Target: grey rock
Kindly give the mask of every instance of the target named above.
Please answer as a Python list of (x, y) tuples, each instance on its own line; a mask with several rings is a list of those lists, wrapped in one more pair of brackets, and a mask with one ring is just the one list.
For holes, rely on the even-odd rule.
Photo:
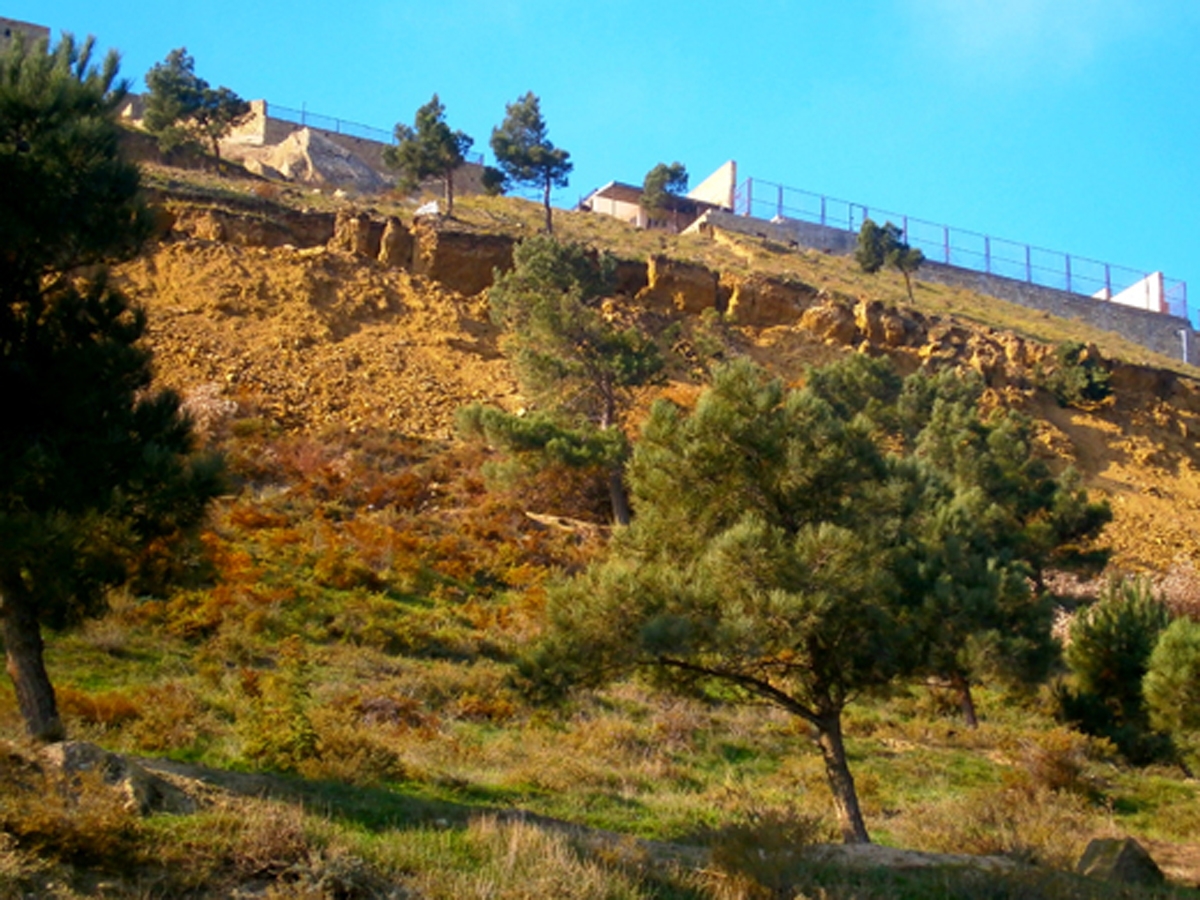
[(85, 772), (99, 771), (105, 783), (114, 787), (125, 797), (126, 807), (143, 815), (159, 812), (186, 814), (196, 811), (196, 802), (183, 791), (134, 762), (87, 742), (77, 741), (66, 741), (46, 746), (39, 755), (46, 768), (59, 772), (68, 777)]
[(1164, 874), (1146, 850), (1136, 841), (1131, 838), (1117, 839), (1098, 839), (1089, 843), (1077, 866), (1077, 871), (1086, 876), (1127, 884), (1160, 885), (1166, 880)]

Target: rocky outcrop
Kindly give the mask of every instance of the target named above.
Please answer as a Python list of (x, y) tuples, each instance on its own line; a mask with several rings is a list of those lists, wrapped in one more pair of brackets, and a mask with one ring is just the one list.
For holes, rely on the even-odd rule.
[(465, 296), (477, 295), (493, 283), (495, 269), (506, 270), (512, 268), (514, 240), (505, 236), (440, 230), (428, 220), (418, 220), (413, 229), (414, 242), (412, 272), (438, 282), (444, 287)]
[(753, 275), (745, 276), (722, 274), (719, 282), (722, 293), (727, 295), (726, 312), (730, 320), (738, 324), (762, 327), (793, 324), (797, 321), (801, 314), (817, 297), (817, 289), (799, 282), (783, 281)]
[(270, 216), (213, 207), (181, 205), (167, 210), (159, 217), (164, 227), (163, 236), (180, 237), (245, 246), (266, 247), (281, 247), (287, 245), (298, 247), (309, 247), (323, 244), (330, 240), (335, 230), (335, 218), (333, 214), (291, 212)]
[(385, 222), (380, 240), (380, 246), (378, 258), (383, 265), (395, 268), (410, 269), (412, 264), (414, 241), (411, 233), (405, 225), (395, 216), (389, 216)]
[(810, 307), (802, 313), (799, 326), (830, 343), (847, 346), (858, 343), (861, 337), (853, 308), (846, 304), (832, 300), (827, 300), (821, 304)]
[(855, 307), (855, 323), (860, 333), (875, 347), (889, 349), (924, 344), (926, 330), (923, 316), (909, 312), (901, 312), (878, 301), (862, 301)]
[(1109, 364), (1109, 383), (1114, 392), (1119, 395), (1126, 392), (1150, 395), (1164, 399), (1172, 395), (1179, 381), (1175, 374), (1166, 370), (1114, 361)]
[(333, 235), (328, 244), (330, 250), (348, 253), (357, 257), (378, 258), (381, 251), (381, 244), (384, 225), (366, 214), (347, 211), (339, 211), (336, 217)]
[(656, 255), (650, 258), (647, 269), (647, 286), (636, 294), (638, 300), (648, 305), (693, 314), (717, 308), (718, 288), (718, 275), (703, 266), (678, 261)]
[(361, 158), (319, 132), (308, 128), (300, 128), (272, 147), (247, 149), (244, 155), (277, 172), (286, 179), (313, 184), (329, 184), (352, 188), (365, 193), (380, 192), (388, 187), (388, 182)]
[(615, 269), (615, 292), (631, 297), (635, 297), (649, 285), (648, 267), (647, 263), (633, 260), (618, 260)]

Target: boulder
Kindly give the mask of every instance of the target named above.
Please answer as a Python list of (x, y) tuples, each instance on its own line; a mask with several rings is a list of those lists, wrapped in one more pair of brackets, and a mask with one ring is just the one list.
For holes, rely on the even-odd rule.
[(855, 319), (857, 327), (876, 348), (895, 348), (924, 342), (925, 329), (917, 319), (903, 314), (894, 308), (889, 308), (879, 301), (861, 301), (855, 309)]
[(854, 312), (851, 308), (835, 301), (829, 301), (820, 305), (811, 307), (804, 311), (800, 319), (800, 326), (831, 343), (848, 346), (856, 343), (860, 336)]
[(1089, 843), (1077, 866), (1077, 871), (1082, 875), (1125, 884), (1160, 885), (1165, 882), (1164, 874), (1145, 849), (1136, 841), (1131, 838), (1117, 839), (1103, 839), (1097, 838)]
[(99, 772), (105, 783), (116, 788), (125, 798), (125, 806), (144, 815), (159, 812), (182, 814), (195, 812), (196, 802), (181, 790), (132, 761), (87, 742), (77, 741), (66, 741), (46, 746), (39, 754), (41, 763), (48, 769), (69, 778), (84, 772)]

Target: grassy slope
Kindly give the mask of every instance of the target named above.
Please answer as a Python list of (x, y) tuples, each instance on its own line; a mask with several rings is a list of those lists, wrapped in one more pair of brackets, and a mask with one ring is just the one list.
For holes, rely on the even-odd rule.
[[(780, 712), (664, 697), (634, 683), (578, 697), (561, 710), (530, 706), (509, 685), (512, 657), (538, 632), (545, 580), (584, 564), (603, 536), (538, 525), (523, 514), (530, 507), (589, 519), (598, 507), (558, 472), (506, 491), (485, 486), (479, 449), (382, 433), (283, 435), (258, 418), (218, 423), (212, 438), (228, 452), (239, 489), (218, 507), (203, 546), (176, 573), (184, 586), (115, 596), (109, 616), (50, 642), (48, 659), (72, 733), (116, 750), (202, 764), (216, 770), (211, 804), (198, 815), (137, 820), (62, 812), (52, 791), (39, 799), (0, 794), (0, 815), (36, 825), (0, 848), (0, 894), (88, 895), (173, 896), (189, 891), (217, 896), (238, 885), (257, 885), (281, 896), (384, 896), (389, 883), (402, 882), (420, 896), (751, 897), (788, 882), (827, 887), (831, 897), (979, 896), (979, 882), (943, 873), (853, 875), (799, 869), (786, 853), (761, 856), (759, 848), (831, 836), (824, 772), (803, 728)], [(1090, 836), (1117, 832), (1182, 845), (1200, 830), (1196, 786), (1171, 771), (1133, 771), (1119, 764), (1104, 747), (1054, 727), (1043, 698), (980, 692), (983, 728), (966, 731), (938, 693), (918, 688), (853, 707), (846, 729), (869, 826), (880, 841), (918, 849), (983, 853), (1004, 852), (1067, 868)], [(900, 301), (903, 283), (886, 278), (867, 281), (838, 259), (635, 232), (601, 217), (562, 215), (560, 232), (634, 257), (660, 251), (722, 269), (791, 275), (831, 291)], [(652, 846), (627, 843), (584, 849), (575, 835), (486, 817), (518, 808), (639, 838), (716, 847), (717, 864), (701, 874), (671, 867)], [(1115, 355), (1122, 351), (1107, 338), (961, 292), (933, 286), (919, 296), (928, 309), (986, 321), (1046, 339), (1095, 339)], [(461, 200), (460, 216), (469, 227), (527, 233), (536, 227), (537, 208), (511, 200)], [(1007, 886), (989, 880), (989, 896), (1117, 896), (1114, 892), (1052, 877), (1023, 876)], [(20, 732), (10, 685), (0, 683), (0, 737)], [(218, 773), (229, 770), (283, 773), (266, 781), (238, 781)], [(266, 788), (277, 800), (248, 799), (243, 791)]]

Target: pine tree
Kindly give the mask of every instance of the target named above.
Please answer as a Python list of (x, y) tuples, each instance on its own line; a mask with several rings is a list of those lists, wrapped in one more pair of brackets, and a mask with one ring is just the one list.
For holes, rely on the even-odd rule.
[(1180, 617), (1172, 622), (1160, 636), (1151, 654), (1142, 686), (1150, 724), (1153, 728), (1170, 735), (1182, 760), (1189, 760), (1193, 767), (1200, 758), (1200, 624), (1186, 617)]
[(144, 79), (148, 90), (144, 119), (145, 127), (158, 137), (160, 148), (165, 152), (180, 147), (208, 146), (220, 166), (220, 140), (247, 118), (251, 111), (248, 103), (227, 87), (211, 88), (209, 83), (195, 74), (193, 59), (182, 46), (171, 51), (164, 61), (151, 68)]
[(910, 276), (924, 263), (924, 255), (919, 249), (910, 247), (904, 239), (903, 230), (889, 221), (882, 228), (869, 218), (864, 221), (859, 233), (855, 257), (863, 271), (873, 275), (886, 265), (903, 273), (910, 302), (914, 299)]
[(488, 295), (492, 320), (505, 331), (504, 346), (514, 364), (524, 394), (537, 411), (529, 416), (513, 416), (495, 408), (472, 406), (461, 412), (460, 423), (466, 431), (486, 435), (490, 441), (536, 462), (554, 462), (580, 468), (601, 467), (607, 474), (614, 519), (623, 525), (630, 520), (622, 473), (630, 449), (620, 426), (631, 388), (655, 381), (664, 365), (655, 343), (635, 329), (618, 327), (605, 316), (604, 302), (612, 294), (612, 260), (571, 244), (563, 244), (549, 236), (537, 236), (524, 240), (514, 251), (514, 269), (498, 276)]
[(411, 190), (426, 178), (436, 177), (442, 179), (447, 216), (453, 214), (454, 192), (453, 174), (465, 161), (465, 155), (473, 143), (473, 139), (461, 131), (451, 131), (445, 120), (445, 108), (435, 93), (431, 101), (417, 110), (414, 127), (399, 123), (394, 128), (395, 145), (386, 149), (383, 156), (386, 165), (401, 171), (401, 187)]
[(641, 199), (640, 203), (650, 217), (661, 216), (669, 210), (674, 211), (673, 200), (688, 189), (688, 173), (682, 163), (675, 162), (670, 165), (659, 163), (648, 172), (644, 179)]
[(629, 474), (635, 515), (629, 528), (618, 531), (605, 558), (551, 594), (551, 628), (545, 642), (523, 667), (533, 683), (553, 689), (575, 683), (599, 683), (631, 671), (644, 670), (666, 685), (688, 691), (717, 686), (723, 696), (775, 704), (812, 725), (823, 756), (843, 836), (851, 843), (869, 840), (842, 739), (842, 712), (853, 697), (887, 685), (914, 666), (916, 645), (908, 620), (913, 599), (898, 591), (894, 573), (909, 498), (865, 418), (845, 418), (810, 390), (789, 391), (743, 360), (715, 370), (712, 384), (689, 415), (665, 401), (654, 406), (633, 455)]
[(509, 182), (540, 188), (543, 192), (546, 233), (553, 233), (550, 197), (552, 187), (566, 187), (573, 167), (567, 151), (555, 147), (548, 137), (546, 125), (540, 110), (540, 100), (531, 91), (506, 107), (506, 114), (502, 124), (493, 130), (490, 144), (500, 169)]
[(177, 534), (198, 522), (220, 485), (220, 461), (192, 456), (192, 433), (174, 394), (151, 390), (150, 354), (141, 344), (146, 317), (106, 281), (105, 264), (132, 256), (148, 233), (148, 215), (138, 199), (138, 172), (119, 157), (116, 112), (127, 87), (116, 82), (117, 58), (111, 53), (99, 69), (91, 64), (92, 41), (79, 46), (67, 35), (51, 52), (44, 42), (30, 49), (20, 40), (0, 57), (0, 211), (0, 527), (0, 616), (10, 677), (29, 733), (42, 740), (60, 739), (64, 732), (43, 658), (42, 627), (63, 628), (104, 610), (106, 589), (126, 578), (133, 555), (150, 539)]
[(1073, 687), (1060, 689), (1058, 698), (1062, 717), (1088, 733), (1109, 738), (1131, 762), (1146, 763), (1165, 752), (1163, 741), (1151, 734), (1149, 713), (1143, 692), (1143, 685), (1155, 647), (1170, 623), (1169, 611), (1160, 599), (1155, 597), (1148, 580), (1115, 580), (1108, 584), (1095, 604), (1079, 612), (1070, 630), (1070, 641), (1064, 655), (1073, 677)]
[(909, 547), (906, 566), (897, 573), (909, 591), (923, 596), (918, 617), (924, 642), (923, 674), (947, 681), (959, 695), (966, 723), (977, 724), (971, 684), (986, 674), (1020, 686), (1040, 682), (1057, 656), (1050, 632), (1052, 602), (1044, 587), (1044, 572), (1050, 566), (1096, 571), (1107, 559), (1106, 552), (1081, 550), (1112, 517), (1107, 505), (1090, 501), (1070, 468), (1056, 478), (1034, 453), (1030, 420), (1009, 411), (995, 411), (985, 420), (978, 414), (985, 383), (977, 376), (949, 369), (932, 376), (918, 371), (901, 382), (885, 361), (855, 355), (838, 365), (810, 373), (808, 387), (845, 417), (862, 416), (888, 444), (906, 456), (911, 476), (922, 484), (907, 527)]

